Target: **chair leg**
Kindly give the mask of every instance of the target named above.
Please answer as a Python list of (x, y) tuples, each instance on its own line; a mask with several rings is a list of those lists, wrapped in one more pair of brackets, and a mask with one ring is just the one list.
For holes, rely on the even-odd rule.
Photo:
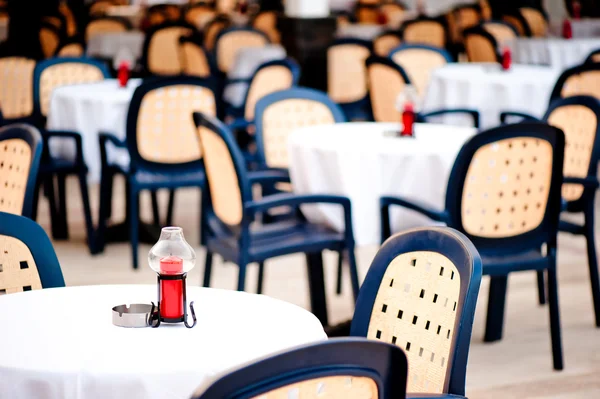
[(60, 229), (66, 239), (68, 239), (69, 235), (68, 222), (67, 208), (66, 191), (66, 175), (62, 174), (57, 175), (58, 211), (59, 217)]
[(132, 252), (132, 260), (133, 268), (136, 269), (138, 268), (138, 254), (139, 234), (138, 230), (139, 220), (139, 193), (135, 187), (131, 183), (129, 186), (130, 194), (129, 198), (130, 220), (129, 224), (130, 232), (130, 236)]
[[(87, 174), (85, 170), (82, 170), (78, 175), (80, 188), (82, 199), (85, 222), (86, 227), (87, 239), (88, 246), (91, 253), (95, 253), (95, 248), (94, 229), (93, 222), (91, 214), (91, 208), (89, 199), (89, 195), (87, 183)], [(66, 213), (65, 215), (65, 221), (66, 219)]]
[(55, 195), (55, 190), (53, 176), (45, 176), (43, 181), (45, 196), (46, 194), (49, 204), (50, 214), (51, 220), (51, 224), (52, 236), (54, 240), (63, 240), (67, 238), (61, 230), (61, 224), (59, 220), (60, 216), (57, 207)]
[(246, 274), (247, 268), (247, 263), (244, 261), (240, 261), (238, 265), (239, 269), (237, 291), (245, 291)]
[(171, 226), (174, 224), (172, 223), (173, 217), (173, 212), (175, 201), (175, 189), (170, 189), (169, 192), (169, 197), (167, 213), (166, 224), (167, 226)]
[(261, 294), (263, 293), (264, 275), (265, 271), (265, 267), (264, 260), (263, 262), (259, 262), (258, 267), (258, 275), (257, 290), (257, 294)]
[(161, 222), (160, 221), (160, 217), (158, 201), (157, 194), (157, 190), (151, 190), (152, 211), (153, 215), (153, 221), (156, 226), (160, 226)]
[(546, 303), (546, 297), (545, 286), (546, 286), (545, 282), (544, 271), (537, 271), (537, 278), (538, 296), (538, 300), (540, 305), (545, 305)]
[(210, 282), (212, 271), (212, 258), (213, 256), (211, 252), (208, 251), (206, 252), (205, 265), (203, 283), (203, 287), (210, 287)]
[(336, 293), (339, 296), (342, 292), (343, 267), (343, 263), (344, 259), (343, 255), (343, 251), (338, 252), (337, 274)]
[(552, 345), (553, 361), (554, 370), (562, 370), (564, 366), (563, 363), (563, 357), (561, 333), (558, 299), (558, 292), (556, 270), (553, 268), (547, 271), (548, 285), (548, 297), (550, 317), (550, 328)]
[(38, 179), (36, 183), (32, 200), (31, 219), (35, 221), (37, 220), (38, 211), (39, 199), (40, 192), (41, 186), (41, 181)]
[(95, 253), (99, 253), (104, 250), (106, 241), (105, 238), (107, 224), (110, 219), (111, 210), (113, 177), (109, 172), (103, 172), (101, 177), (100, 186), (100, 199), (98, 221), (98, 225), (96, 233), (94, 248)]
[(508, 276), (491, 276), (490, 285), (488, 307), (487, 312), (486, 327), (484, 339), (485, 342), (492, 342), (501, 340), (503, 332), (503, 328), (505, 304), (507, 287)]
[(324, 327), (328, 326), (328, 321), (324, 275), (322, 253), (306, 253), (310, 294), (311, 308), (312, 312), (320, 321)]
[(585, 213), (585, 235), (587, 247), (588, 263), (590, 274), (590, 278), (595, 316), (595, 323), (597, 327), (600, 327), (600, 280), (598, 268), (595, 244), (594, 219), (594, 208), (592, 202)]
[(354, 247), (348, 248), (348, 254), (349, 266), (352, 288), (355, 302), (358, 297), (360, 287), (355, 254)]

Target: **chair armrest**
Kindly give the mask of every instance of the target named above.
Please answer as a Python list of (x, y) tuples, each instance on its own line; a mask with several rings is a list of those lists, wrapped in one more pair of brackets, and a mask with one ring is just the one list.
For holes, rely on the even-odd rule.
[(249, 126), (253, 124), (253, 122), (248, 121), (242, 118), (238, 118), (234, 117), (234, 121), (227, 123), (228, 127), (233, 130), (246, 130)]
[(446, 211), (441, 211), (433, 209), (430, 205), (416, 200), (410, 200), (398, 197), (383, 196), (380, 200), (380, 205), (383, 212), (384, 208), (386, 210), (392, 205), (401, 206), (408, 209), (415, 211), (422, 214), (435, 221), (442, 222), (447, 222), (448, 218)]
[(262, 185), (278, 183), (290, 183), (290, 179), (288, 171), (284, 170), (270, 169), (271, 170), (257, 171), (253, 171), (248, 173), (248, 175), (251, 185), (257, 184)]
[(564, 177), (563, 180), (563, 184), (578, 184), (583, 186), (586, 188), (596, 188), (600, 187), (600, 183), (597, 179), (589, 177), (582, 178), (574, 177)]
[(231, 84), (245, 83), (250, 84), (252, 77), (248, 78), (226, 78), (224, 82), (224, 86)]
[(110, 143), (115, 146), (119, 148), (126, 148), (126, 142), (121, 140), (112, 134), (110, 133), (100, 132), (98, 136), (99, 144), (100, 148), (101, 162), (102, 169), (108, 166), (108, 162), (107, 143)]
[(82, 165), (84, 164), (83, 153), (82, 137), (79, 133), (71, 131), (48, 130), (44, 130), (42, 135), (45, 142), (45, 146), (48, 156), (50, 156), (49, 147), (50, 141), (54, 138), (66, 138), (74, 140), (76, 148), (76, 162)]
[(419, 113), (418, 118), (418, 122), (426, 122), (427, 118), (440, 115), (447, 114), (451, 114), (462, 113), (467, 114), (471, 117), (473, 121), (473, 126), (478, 129), (480, 125), (480, 116), (478, 111), (476, 110), (465, 108), (454, 108), (452, 109), (445, 109), (430, 111), (432, 112)]
[(407, 393), (406, 399), (468, 399), (465, 397), (460, 395), (446, 394), (438, 394), (418, 393)]
[(507, 111), (505, 112), (501, 112), (500, 115), (500, 122), (501, 124), (505, 124), (508, 117), (519, 117), (524, 119), (524, 121), (540, 121), (540, 119), (529, 114), (518, 112)]

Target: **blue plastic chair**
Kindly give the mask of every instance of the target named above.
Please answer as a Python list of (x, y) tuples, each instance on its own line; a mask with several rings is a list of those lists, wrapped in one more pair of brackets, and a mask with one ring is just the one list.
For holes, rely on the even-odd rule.
[(415, 19), (403, 22), (399, 32), (403, 43), (410, 44), (433, 46), (437, 48), (446, 48), (449, 42), (449, 38), (447, 24), (445, 20), (445, 16), (435, 17), (429, 17), (421, 15)]
[[(355, 257), (350, 200), (345, 197), (329, 195), (303, 195), (281, 194), (267, 196), (258, 201), (253, 200), (251, 187), (255, 184), (271, 184), (289, 180), (285, 176), (267, 171), (248, 173), (243, 157), (227, 127), (217, 120), (196, 112), (195, 120), (198, 127), (208, 184), (210, 194), (203, 199), (204, 231), (207, 251), (203, 285), (207, 288), (210, 284), (213, 254), (219, 254), (224, 260), (237, 264), (239, 268), (237, 289), (242, 292), (245, 288), (247, 265), (254, 262), (259, 263), (259, 289), (264, 276), (264, 262), (269, 258), (297, 253), (306, 254), (308, 268), (312, 310), (324, 326), (328, 324), (323, 270), (322, 251), (329, 250), (339, 252), (346, 251), (349, 260), (353, 291), (356, 299), (359, 287)], [(266, 225), (254, 225), (257, 216), (278, 207), (287, 207), (298, 209), (301, 204), (327, 203), (339, 205), (344, 210), (345, 232), (338, 233), (327, 226), (308, 222), (300, 218), (283, 220)]]
[[(106, 238), (129, 238), (132, 246), (132, 261), (134, 269), (138, 267), (139, 215), (139, 195), (142, 190), (151, 190), (153, 197), (153, 212), (155, 224), (161, 224), (155, 192), (160, 189), (171, 189), (166, 225), (171, 225), (175, 189), (186, 187), (204, 187), (205, 177), (196, 132), (191, 113), (201, 110), (216, 115), (218, 106), (215, 93), (215, 85), (212, 80), (190, 77), (175, 77), (150, 80), (142, 84), (135, 90), (128, 111), (125, 142), (108, 133), (100, 134), (100, 139), (102, 167), (100, 213), (96, 247), (98, 251), (103, 250)], [(106, 222), (110, 217), (113, 179), (116, 174), (125, 175), (127, 183), (127, 217), (124, 225), (114, 227), (122, 233), (106, 232)], [(128, 166), (108, 162), (107, 148), (108, 143), (115, 146), (128, 149), (131, 160)]]
[[(179, 41), (181, 37), (192, 35), (196, 32), (196, 28), (192, 25), (181, 21), (168, 21), (161, 24), (154, 26), (146, 32), (140, 64), (142, 67), (145, 75), (168, 76), (174, 76), (181, 75), (183, 72), (180, 56), (180, 50)], [(168, 45), (164, 40), (173, 41)], [(177, 35), (172, 35), (173, 31), (177, 31)], [(160, 4), (156, 6), (165, 6)]]
[[(464, 30), (462, 33), (464, 45), (469, 62), (491, 62), (502, 63), (502, 56), (499, 52), (500, 47), (495, 37), (491, 34), (482, 26), (478, 25)], [(470, 42), (474, 41), (476, 39), (475, 46), (470, 45)], [(482, 43), (486, 43), (487, 49), (482, 47)]]
[[(300, 76), (300, 67), (291, 57), (286, 59), (269, 61), (264, 63), (259, 66), (251, 78), (247, 80), (240, 79), (235, 81), (235, 83), (247, 83), (248, 86), (243, 103), (239, 107), (225, 102), (225, 120), (228, 126), (232, 129), (246, 130), (254, 123), (255, 107), (258, 100), (266, 95), (276, 91), (285, 90), (297, 86)], [(286, 70), (284, 74), (279, 73), (275, 75), (271, 74), (276, 71), (281, 72), (283, 68)]]
[(31, 218), (32, 214), (33, 201), (36, 194), (38, 172), (41, 158), (43, 144), (41, 135), (35, 127), (24, 124), (12, 124), (0, 128), (0, 179), (4, 184), (0, 190), (0, 211), (20, 215)]
[(318, 399), (323, 397), (332, 398), (340, 398), (357, 397), (355, 391), (364, 392), (370, 399), (404, 399), (406, 395), (407, 358), (402, 350), (392, 345), (355, 338), (344, 338), (325, 341), (296, 348), (289, 351), (274, 355), (234, 371), (220, 378), (205, 389), (202, 385), (191, 399), (249, 398), (268, 397), (274, 390), (287, 390), (285, 397), (294, 398)]
[(588, 64), (596, 63), (600, 63), (600, 49), (598, 49), (591, 52), (586, 59), (585, 63)]
[(35, 222), (23, 216), (0, 212), (0, 245), (3, 249), (0, 253), (0, 268), (3, 274), (9, 274), (14, 277), (3, 281), (10, 281), (12, 286), (0, 285), (0, 295), (45, 288), (65, 287), (65, 283), (60, 266), (53, 247), (48, 237), (42, 228)]
[(478, 252), (470, 241), (461, 233), (448, 227), (431, 227), (411, 230), (394, 235), (385, 242), (373, 260), (360, 291), (351, 327), (351, 335), (369, 338), (393, 344), (404, 349), (409, 361), (409, 370), (416, 369), (408, 377), (408, 395), (433, 395), (437, 398), (464, 396), (467, 361), (474, 316), (482, 273), (482, 262)]
[[(464, 233), (473, 243), (481, 255), (483, 262), (483, 274), (491, 276), (487, 321), (484, 341), (489, 342), (499, 340), (502, 336), (506, 290), (509, 273), (529, 270), (546, 272), (548, 282), (550, 323), (554, 369), (561, 370), (563, 366), (556, 271), (556, 246), (561, 199), (560, 195), (565, 142), (564, 132), (554, 127), (539, 123), (524, 123), (502, 126), (476, 135), (464, 145), (455, 162), (447, 188), (445, 210), (438, 211), (425, 204), (399, 197), (381, 197), (382, 241), (391, 235), (389, 210), (390, 206), (400, 206), (420, 213), (435, 221), (442, 222)], [(546, 248), (545, 254), (540, 250), (544, 244)]]
[[(83, 150), (83, 140), (80, 132), (66, 131), (47, 131), (46, 122), (52, 90), (60, 86), (84, 83), (98, 82), (111, 77), (104, 63), (92, 59), (82, 58), (54, 58), (37, 63), (34, 74), (34, 116), (35, 124), (42, 133), (44, 144), (40, 169), (39, 184), (44, 183), (45, 192), (49, 199), (52, 225), (52, 234), (55, 239), (64, 239), (68, 238), (66, 179), (70, 174), (78, 177), (82, 199), (87, 236), (87, 241), (90, 251), (94, 253), (93, 244), (94, 229), (91, 214), (87, 182), (87, 166), (84, 159)], [(54, 157), (49, 151), (50, 142), (57, 138), (65, 139), (73, 141), (75, 150), (75, 159), (69, 159)], [(53, 176), (57, 176), (58, 207), (55, 203)], [(34, 219), (37, 212), (37, 199), (33, 211)]]
[(33, 90), (32, 91), (36, 61), (33, 59), (17, 56), (4, 56), (0, 58), (0, 85), (7, 90), (0, 91), (0, 107), (2, 108), (3, 118), (2, 124), (23, 123), (34, 123), (33, 112), (34, 105)]
[(222, 74), (227, 74), (232, 65), (231, 64), (234, 60), (235, 54), (235, 50), (233, 59), (223, 58), (223, 53), (221, 47), (226, 36), (233, 36), (237, 38), (234, 42), (237, 49), (248, 47), (250, 43), (255, 44), (257, 40), (262, 42), (263, 46), (270, 43), (269, 37), (262, 31), (250, 27), (234, 26), (221, 30), (216, 37), (214, 51), (216, 61), (218, 69)]
[(327, 53), (328, 73), (327, 71), (328, 94), (333, 101), (340, 105), (343, 110), (347, 120), (371, 120), (370, 104), (368, 94), (366, 72), (364, 68), (364, 61), (369, 57), (373, 50), (373, 42), (354, 38), (336, 39), (329, 47)]

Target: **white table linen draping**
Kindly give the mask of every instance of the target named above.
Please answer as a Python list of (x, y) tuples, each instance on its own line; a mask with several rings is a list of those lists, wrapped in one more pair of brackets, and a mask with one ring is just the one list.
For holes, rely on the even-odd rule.
[[(120, 88), (117, 80), (110, 79), (97, 83), (66, 86), (54, 90), (51, 98), (47, 125), (50, 130), (66, 130), (75, 131), (81, 134), (82, 138), (84, 157), (89, 170), (88, 178), (91, 183), (100, 181), (101, 164), (98, 134), (102, 132), (111, 133), (120, 139), (126, 139), (126, 121), (128, 109), (134, 91), (141, 83), (141, 79), (131, 79), (125, 88)], [(53, 155), (69, 158), (74, 158), (75, 150), (69, 140), (53, 139), (50, 149)], [(109, 156), (112, 162), (117, 162), (123, 165), (129, 165), (129, 155), (125, 150), (109, 149)]]
[(562, 71), (566, 69), (583, 63), (589, 54), (600, 47), (600, 38), (576, 38), (572, 39), (554, 38), (519, 38), (505, 42), (512, 52), (513, 62), (519, 64), (545, 65)]
[(458, 6), (468, 4), (475, 4), (478, 2), (475, 0), (406, 0), (401, 3), (406, 5), (409, 10), (417, 10), (418, 4), (421, 1), (423, 4), (423, 9), (425, 14), (429, 16), (436, 16), (447, 13), (449, 11)]
[[(244, 48), (239, 50), (236, 54), (235, 61), (228, 74), (228, 79), (248, 79), (252, 77), (259, 66), (265, 62), (282, 59), (286, 58), (286, 50), (280, 45), (268, 45), (260, 48)], [(244, 101), (249, 84), (245, 83), (234, 83), (226, 86), (223, 93), (224, 100), (237, 107), (241, 106)]]
[(327, 338), (318, 319), (308, 311), (294, 305), (269, 297), (238, 292), (188, 286), (188, 303), (193, 300), (198, 324), (191, 330), (180, 324), (162, 325), (158, 328), (123, 328), (112, 325), (112, 306), (156, 301), (156, 285), (118, 285), (63, 288), (24, 292), (0, 297), (0, 354), (0, 397), (14, 399), (44, 398), (49, 399), (188, 399), (194, 390), (206, 380), (228, 369), (270, 354)]
[[(600, 18), (585, 18), (587, 19), (575, 20), (571, 20), (571, 25), (573, 38), (600, 38)], [(563, 28), (564, 20), (556, 20), (551, 22), (550, 27), (550, 32), (554, 35), (558, 37), (562, 37)]]
[(108, 33), (99, 33), (92, 36), (88, 42), (87, 53), (90, 56), (113, 60), (117, 67), (121, 61), (127, 61), (132, 65), (140, 59), (142, 55), (145, 36), (142, 31), (135, 31)]
[[(509, 71), (504, 71), (496, 64), (455, 63), (447, 65), (434, 71), (422, 106), (424, 111), (452, 108), (470, 108), (480, 111), (480, 128), (485, 129), (499, 125), (499, 116), (502, 111), (518, 111), (528, 113), (541, 118), (547, 108), (552, 90), (559, 75), (560, 71), (548, 67), (531, 65), (513, 65)], [(448, 115), (434, 120), (449, 124), (471, 124), (471, 120), (461, 115)]]
[[(447, 181), (455, 159), (464, 142), (476, 133), (476, 129), (432, 124), (415, 124), (415, 138), (404, 138), (389, 136), (400, 129), (400, 125), (383, 123), (345, 123), (302, 128), (296, 130), (289, 136), (290, 173), (294, 192), (300, 194), (329, 194), (346, 196), (352, 201), (353, 230), (357, 245), (369, 245), (378, 244), (380, 240), (380, 222), (379, 199), (385, 195), (396, 195), (428, 202), (439, 210), (443, 209)], [(338, 205), (312, 205), (301, 208), (310, 221), (324, 222), (339, 231), (344, 229), (343, 213)], [(395, 207), (391, 214), (393, 232), (406, 228), (432, 224), (430, 220), (418, 214)]]
[(365, 40), (370, 41), (374, 39), (380, 34), (386, 30), (386, 26), (374, 24), (350, 24), (352, 25), (340, 26), (337, 31), (335, 35), (339, 38), (352, 38)]

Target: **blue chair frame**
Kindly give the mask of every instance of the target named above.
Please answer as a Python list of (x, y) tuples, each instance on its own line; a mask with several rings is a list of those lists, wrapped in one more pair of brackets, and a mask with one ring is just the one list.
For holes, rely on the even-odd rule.
[[(324, 326), (328, 325), (323, 269), (322, 251), (328, 249), (340, 253), (345, 250), (349, 259), (352, 285), (355, 299), (358, 295), (359, 284), (354, 251), (354, 241), (350, 200), (346, 197), (331, 195), (302, 195), (282, 194), (270, 195), (254, 202), (251, 189), (254, 184), (265, 185), (289, 181), (289, 177), (270, 171), (248, 173), (243, 156), (228, 128), (218, 120), (196, 112), (194, 118), (197, 126), (209, 129), (221, 138), (229, 150), (237, 175), (243, 208), (243, 217), (239, 226), (230, 226), (221, 221), (213, 210), (210, 195), (204, 195), (203, 202), (204, 233), (207, 250), (203, 285), (207, 288), (210, 284), (213, 253), (220, 254), (224, 260), (237, 264), (239, 268), (238, 291), (244, 291), (247, 265), (256, 261), (259, 265), (259, 283), (264, 278), (264, 261), (271, 258), (296, 253), (306, 253), (311, 295), (311, 308)], [(258, 216), (278, 207), (287, 207), (298, 209), (300, 205), (318, 203), (338, 204), (344, 210), (345, 232), (341, 233), (334, 232), (328, 228), (298, 219), (269, 224), (251, 232), (250, 226)], [(207, 186), (211, 187), (208, 179)]]
[[(550, 186), (548, 201), (545, 215), (538, 227), (526, 233), (510, 237), (490, 239), (466, 234), (478, 250), (483, 260), (483, 274), (491, 276), (487, 321), (484, 341), (489, 342), (500, 340), (502, 336), (507, 281), (509, 272), (528, 271), (546, 271), (548, 283), (550, 320), (554, 368), (562, 371), (563, 363), (558, 303), (558, 295), (556, 271), (556, 256), (557, 238), (561, 200), (562, 173), (565, 142), (565, 135), (560, 129), (540, 123), (523, 123), (502, 126), (478, 134), (465, 143), (458, 155), (451, 173), (447, 188), (445, 210), (440, 211), (420, 202), (398, 197), (382, 197), (380, 201), (382, 242), (391, 235), (389, 208), (393, 206), (400, 206), (422, 214), (435, 221), (446, 223), (446, 225), (464, 233), (461, 217), (461, 209), (463, 193), (467, 172), (476, 151), (483, 146), (500, 140), (521, 137), (537, 138), (549, 142), (553, 149), (552, 179)], [(542, 255), (540, 248), (546, 244), (546, 254)]]
[[(348, 121), (362, 118), (366, 120), (372, 120), (372, 113), (370, 107), (369, 95), (367, 90), (365, 97), (356, 101), (348, 103), (337, 103), (342, 109)], [(371, 54), (373, 51), (373, 43), (374, 42), (355, 38), (340, 38), (333, 41), (328, 48), (328, 50), (333, 47), (343, 45), (357, 45), (367, 49)]]
[[(46, 194), (50, 203), (50, 208), (52, 224), (52, 234), (54, 239), (67, 239), (69, 235), (67, 219), (66, 188), (66, 176), (71, 175), (78, 176), (83, 205), (87, 236), (87, 241), (90, 252), (94, 253), (94, 229), (91, 214), (87, 181), (87, 173), (88, 169), (84, 159), (82, 137), (79, 132), (50, 130), (46, 130), (46, 117), (42, 114), (40, 99), (40, 78), (45, 69), (58, 64), (74, 63), (91, 65), (99, 69), (106, 80), (111, 77), (107, 66), (102, 62), (88, 58), (78, 58), (62, 57), (49, 59), (38, 63), (35, 68), (34, 75), (34, 106), (33, 117), (36, 125), (42, 133), (44, 144), (41, 162), (38, 185), (44, 184)], [(55, 138), (69, 139), (73, 141), (76, 152), (74, 161), (52, 158), (49, 148), (49, 142)], [(57, 176), (58, 188), (58, 197), (59, 203), (57, 208), (54, 193), (53, 176)], [(34, 220), (37, 213), (37, 198), (38, 190), (36, 190), (36, 196), (34, 200), (33, 215)]]
[[(460, 113), (469, 115), (473, 122), (473, 126), (478, 129), (480, 125), (480, 116), (477, 110), (466, 108), (450, 108), (448, 109), (443, 109), (426, 112), (421, 112), (417, 114), (417, 122), (423, 123), (427, 123), (429, 118), (446, 114), (460, 114)], [(446, 50), (431, 46), (418, 44), (402, 44), (390, 51), (388, 58), (394, 62), (393, 57), (396, 53), (404, 50), (417, 49), (422, 49), (436, 52), (445, 58), (449, 64), (453, 62), (452, 56)], [(402, 70), (407, 84), (411, 84), (409, 76), (403, 68)], [(401, 67), (401, 65), (395, 64)]]
[[(447, 257), (456, 267), (460, 276), (460, 297), (454, 329), (456, 332), (447, 366), (451, 369), (446, 378), (446, 394), (465, 396), (465, 390), (467, 363), (475, 311), (482, 274), (482, 262), (477, 250), (467, 237), (454, 229), (445, 227), (432, 227), (415, 229), (397, 234), (386, 240), (374, 258), (361, 288), (352, 322), (350, 336), (367, 337), (370, 321), (376, 298), (386, 271), (391, 261), (401, 254), (418, 251), (427, 251), (439, 253)], [(444, 394), (436, 397), (443, 398)]]
[[(97, 251), (103, 251), (107, 235), (106, 220), (110, 218), (113, 179), (115, 175), (120, 174), (125, 176), (127, 183), (127, 216), (124, 224), (115, 226), (115, 229), (123, 231), (126, 237), (131, 241), (133, 269), (138, 269), (138, 246), (140, 235), (138, 228), (139, 224), (139, 193), (143, 190), (151, 190), (154, 221), (155, 225), (160, 225), (160, 218), (156, 193), (157, 189), (170, 189), (170, 194), (166, 224), (171, 224), (174, 202), (175, 189), (186, 187), (196, 187), (203, 189), (205, 182), (204, 168), (201, 160), (183, 163), (171, 164), (152, 162), (142, 158), (138, 150), (137, 141), (137, 121), (141, 105), (145, 95), (149, 92), (156, 89), (176, 85), (194, 85), (211, 90), (215, 95), (215, 100), (218, 110), (218, 103), (216, 99), (216, 85), (212, 79), (206, 79), (181, 76), (148, 80), (137, 88), (134, 93), (128, 111), (125, 142), (108, 133), (101, 133), (99, 137), (101, 152), (102, 169), (100, 211), (96, 246)], [(128, 169), (108, 162), (107, 143), (122, 148), (127, 148), (130, 156), (130, 163)], [(116, 238), (123, 234), (110, 233), (111, 237)]]
[(255, 398), (272, 390), (312, 379), (340, 376), (367, 377), (376, 382), (378, 393), (377, 399), (404, 399), (406, 395), (407, 374), (408, 366), (406, 356), (400, 348), (387, 344), (355, 338), (340, 338), (303, 346), (267, 358), (223, 376), (202, 393), (191, 399)]
[(0, 235), (10, 236), (19, 240), (25, 244), (31, 253), (36, 264), (41, 283), (43, 288), (54, 288), (65, 287), (65, 283), (59, 262), (51, 242), (43, 229), (35, 222), (23, 216), (0, 212)]
[(38, 172), (41, 159), (43, 144), (41, 133), (35, 127), (24, 124), (11, 124), (0, 128), (0, 145), (4, 140), (17, 139), (23, 140), (31, 147), (31, 159), (29, 171), (21, 215), (30, 218), (32, 217), (32, 213), (34, 198), (36, 194)]

